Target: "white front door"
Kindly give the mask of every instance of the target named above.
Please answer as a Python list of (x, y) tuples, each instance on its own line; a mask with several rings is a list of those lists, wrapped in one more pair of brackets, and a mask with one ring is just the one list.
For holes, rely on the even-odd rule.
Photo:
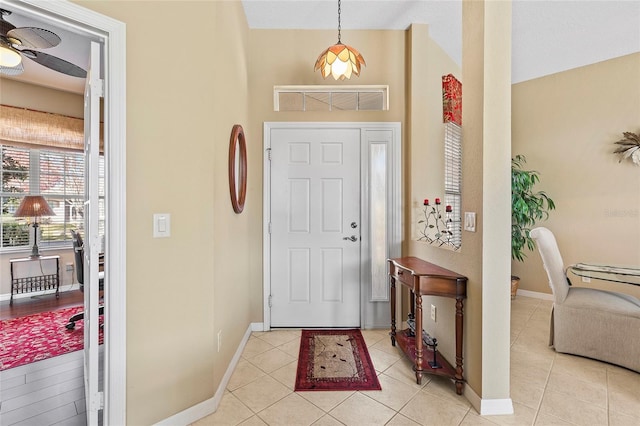
[(360, 139), (360, 129), (273, 129), (271, 135), (270, 217), (271, 221), (271, 327), (360, 327), (360, 319)]

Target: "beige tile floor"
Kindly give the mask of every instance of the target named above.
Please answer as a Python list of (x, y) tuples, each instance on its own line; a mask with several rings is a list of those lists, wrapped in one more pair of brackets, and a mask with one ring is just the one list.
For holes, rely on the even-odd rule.
[(364, 330), (363, 334), (382, 386), (382, 391), (294, 392), (300, 330), (286, 330), (252, 334), (217, 411), (213, 414), (197, 422), (193, 426), (220, 425), (394, 425), (587, 425), (640, 426), (640, 374), (611, 365), (579, 357), (556, 353), (547, 346), (551, 302), (519, 296), (512, 302), (511, 339), (511, 395), (516, 414), (507, 416), (479, 416), (464, 397), (456, 395), (452, 382), (427, 375), (420, 386), (416, 384), (410, 365), (397, 349), (391, 346), (387, 330)]

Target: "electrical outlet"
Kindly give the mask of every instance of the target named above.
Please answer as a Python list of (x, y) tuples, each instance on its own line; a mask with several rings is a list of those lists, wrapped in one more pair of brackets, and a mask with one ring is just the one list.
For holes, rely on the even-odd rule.
[(436, 319), (436, 306), (432, 304), (431, 307), (431, 318), (435, 323)]
[(73, 271), (74, 267), (73, 263), (67, 263), (66, 266), (66, 271)]
[(217, 350), (219, 353), (221, 348), (222, 342), (222, 330), (220, 330), (217, 334)]

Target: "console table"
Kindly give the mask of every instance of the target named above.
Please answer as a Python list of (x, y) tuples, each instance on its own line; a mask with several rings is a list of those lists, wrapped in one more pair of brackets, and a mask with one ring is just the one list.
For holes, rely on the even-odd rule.
[(55, 289), (56, 298), (59, 297), (60, 274), (59, 257), (57, 254), (52, 256), (46, 256), (30, 257), (10, 259), (11, 283), (11, 290), (10, 305), (12, 305), (14, 293), (25, 293), (51, 289)]
[[(405, 354), (413, 361), (417, 384), (421, 384), (423, 373), (433, 374), (448, 377), (455, 380), (456, 391), (458, 395), (462, 394), (464, 381), (463, 374), (463, 301), (466, 297), (466, 291), (467, 277), (415, 257), (404, 257), (388, 260), (391, 291), (391, 342), (394, 347), (397, 342)], [(422, 299), (423, 295), (429, 295), (452, 298), (456, 298), (455, 327), (455, 340), (456, 352), (455, 369), (436, 349), (426, 348), (422, 338), (415, 337), (422, 332)], [(400, 331), (396, 331), (396, 280), (409, 289), (411, 308), (411, 316), (415, 321), (415, 334), (410, 328)], [(439, 366), (432, 367), (426, 358), (437, 358)]]

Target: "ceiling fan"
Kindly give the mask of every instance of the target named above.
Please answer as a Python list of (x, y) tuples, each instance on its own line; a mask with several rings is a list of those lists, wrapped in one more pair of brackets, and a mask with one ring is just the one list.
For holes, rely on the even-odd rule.
[(87, 72), (80, 67), (65, 60), (33, 49), (45, 49), (54, 47), (61, 43), (61, 38), (53, 32), (45, 29), (34, 27), (23, 27), (17, 28), (3, 18), (13, 13), (4, 9), (0, 9), (0, 74), (12, 76), (21, 74), (24, 70), (21, 58), (25, 57), (52, 70), (71, 76), (81, 78), (86, 78)]

